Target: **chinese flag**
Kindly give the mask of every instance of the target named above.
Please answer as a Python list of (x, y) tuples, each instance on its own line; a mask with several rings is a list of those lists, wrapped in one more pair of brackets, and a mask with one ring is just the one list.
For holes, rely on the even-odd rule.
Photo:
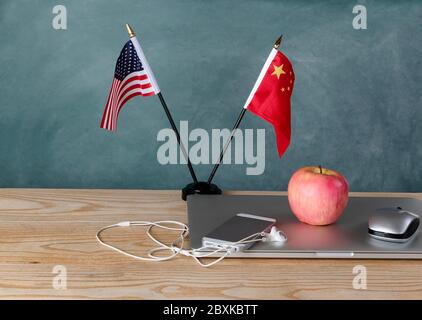
[(273, 125), (275, 132), (279, 156), (282, 157), (290, 143), (291, 131), (291, 109), (290, 100), (293, 89), (295, 77), (291, 63), (285, 55), (276, 49), (272, 49), (270, 54), (266, 61), (262, 70), (245, 104), (244, 108), (250, 111)]

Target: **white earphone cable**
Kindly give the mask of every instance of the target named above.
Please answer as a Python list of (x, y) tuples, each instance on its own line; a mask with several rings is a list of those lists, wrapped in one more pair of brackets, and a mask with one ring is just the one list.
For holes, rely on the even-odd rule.
[[(204, 267), (209, 267), (221, 261), (236, 250), (237, 245), (263, 241), (264, 238), (262, 233), (256, 233), (238, 241), (227, 247), (217, 247), (209, 246), (196, 249), (183, 249), (185, 239), (189, 232), (189, 228), (186, 224), (176, 221), (164, 220), (155, 222), (143, 221), (124, 221), (119, 223), (106, 226), (97, 231), (96, 238), (99, 243), (106, 247), (127, 256), (137, 260), (148, 261), (152, 261), (156, 262), (169, 260), (174, 258), (180, 254), (191, 257), (199, 264)], [(122, 227), (130, 227), (132, 226), (142, 226), (147, 227), (146, 234), (158, 247), (150, 249), (147, 254), (147, 257), (135, 255), (125, 250), (121, 249), (102, 240), (101, 233), (110, 229)], [(151, 232), (154, 227), (172, 231), (178, 231), (180, 232), (177, 238), (169, 245), (163, 243), (153, 236)], [(221, 252), (226, 252), (221, 256), (209, 263), (204, 263), (199, 259), (213, 256)], [(154, 254), (162, 251), (170, 251), (169, 255), (165, 256), (158, 256)], [(177, 227), (170, 227), (169, 224), (177, 225)], [(213, 249), (213, 251), (203, 251), (206, 249)]]

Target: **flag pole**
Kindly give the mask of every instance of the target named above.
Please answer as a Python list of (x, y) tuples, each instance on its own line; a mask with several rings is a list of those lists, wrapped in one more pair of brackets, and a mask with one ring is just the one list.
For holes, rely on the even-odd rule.
[(219, 166), (222, 161), (225, 154), (242, 120), (245, 114), (247, 109), (243, 108), (237, 119), (229, 137), (221, 151), (220, 156), (218, 161), (214, 166), (212, 171), (209, 177), (207, 183), (211, 183), (217, 170), (218, 170)]
[[(176, 135), (177, 141), (184, 156), (187, 162), (187, 165), (190, 173), (193, 180), (194, 184), (198, 184), (199, 183), (195, 173), (187, 152), (181, 140), (179, 132), (168, 107), (161, 92), (160, 91), (157, 95), (169, 121), (172, 128), (172, 129)], [(130, 38), (132, 38), (136, 36), (135, 32), (134, 31), (129, 24), (125, 24)]]
[[(212, 171), (207, 181), (210, 185), (212, 181), (220, 165), (220, 164), (223, 160), (225, 154), (236, 132), (240, 125), (241, 121), (242, 121), (247, 110), (246, 108), (242, 108), (242, 110), (239, 115), (231, 132), (231, 134), (229, 138), (226, 142), (222, 150), (221, 151), (220, 156), (218, 161), (214, 166)], [(275, 48), (273, 49), (277, 49), (280, 47), (282, 39), (282, 34), (275, 42), (273, 47)]]
[(187, 165), (194, 183), (198, 183), (198, 180), (195, 173), (188, 154), (181, 140), (179, 132), (175, 124), (172, 116), (168, 108), (163, 96), (161, 92), (157, 94), (165, 112), (168, 119), (172, 128), (176, 135), (177, 140), (181, 150), (187, 162)]

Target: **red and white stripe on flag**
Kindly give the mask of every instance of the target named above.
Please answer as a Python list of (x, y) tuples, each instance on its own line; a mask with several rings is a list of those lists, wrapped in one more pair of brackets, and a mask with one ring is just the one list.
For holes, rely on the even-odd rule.
[(115, 131), (117, 127), (117, 121), (119, 113), (126, 102), (136, 96), (148, 96), (155, 95), (155, 92), (145, 72), (135, 72), (126, 77), (123, 81), (114, 78), (102, 119), (100, 127), (108, 130)]

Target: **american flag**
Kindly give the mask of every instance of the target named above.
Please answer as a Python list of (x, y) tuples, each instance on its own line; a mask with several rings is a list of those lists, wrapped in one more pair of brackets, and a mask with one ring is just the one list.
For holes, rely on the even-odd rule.
[(111, 88), (102, 118), (100, 127), (107, 130), (116, 131), (117, 123), (118, 116), (125, 103), (135, 96), (149, 96), (159, 94), (160, 90), (143, 52), (137, 40), (134, 36), (126, 43), (121, 52), (116, 64), (114, 77)]

